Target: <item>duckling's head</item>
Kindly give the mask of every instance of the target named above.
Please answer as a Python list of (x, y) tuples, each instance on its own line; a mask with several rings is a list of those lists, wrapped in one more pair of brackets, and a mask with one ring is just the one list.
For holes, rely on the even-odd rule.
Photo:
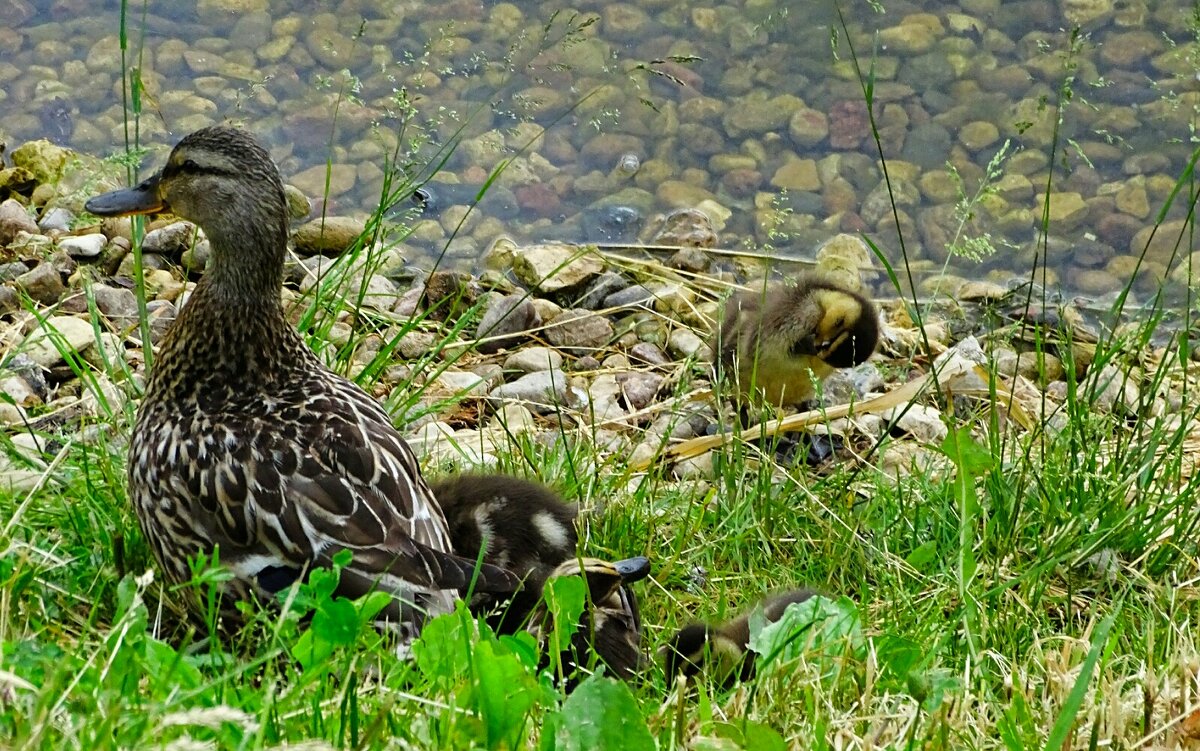
[(619, 607), (620, 599), (617, 592), (623, 584), (631, 583), (645, 578), (650, 573), (650, 561), (645, 557), (640, 556), (615, 562), (593, 558), (571, 559), (557, 566), (549, 577), (579, 575), (585, 579), (590, 602), (597, 606), (611, 605)]
[[(615, 676), (625, 679), (632, 677), (641, 663), (641, 619), (635, 594), (623, 585), (644, 578), (650, 571), (650, 561), (643, 556), (615, 562), (587, 558), (568, 561), (558, 566), (552, 576), (583, 576), (587, 586), (589, 607), (585, 608), (578, 629), (571, 639), (572, 650), (563, 653), (560, 659), (569, 672), (575, 672), (572, 666), (584, 664), (580, 660), (590, 648)], [(531, 621), (532, 633), (542, 638), (550, 624), (543, 604), (541, 613)], [(576, 678), (571, 678), (567, 684), (568, 690), (574, 685)]]
[(812, 291), (812, 298), (820, 310), (820, 315), (814, 327), (811, 345), (817, 351), (797, 354), (814, 354), (831, 366), (837, 368), (853, 367), (866, 361), (875, 350), (879, 337), (878, 322), (875, 307), (871, 301), (858, 293), (832, 285), (818, 285)]
[(664, 668), (669, 682), (680, 674), (690, 678), (703, 672), (713, 677), (719, 685), (731, 684), (735, 677), (747, 678), (747, 666), (752, 664), (747, 661), (747, 651), (745, 646), (718, 628), (705, 623), (693, 623), (677, 631), (662, 649)]
[(135, 187), (111, 192), (89, 199), (84, 208), (98, 216), (118, 216), (169, 211), (202, 227), (216, 246), (221, 235), (235, 240), (241, 232), (257, 233), (265, 229), (287, 235), (287, 207), (279, 172), (266, 150), (247, 132), (226, 126), (213, 126), (196, 131), (183, 138), (172, 151), (164, 168)]

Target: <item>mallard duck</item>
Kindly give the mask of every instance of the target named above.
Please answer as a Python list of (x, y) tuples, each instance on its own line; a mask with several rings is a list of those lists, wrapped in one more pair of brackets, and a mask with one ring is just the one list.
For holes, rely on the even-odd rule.
[(779, 620), (789, 605), (806, 601), (818, 593), (803, 588), (774, 595), (733, 619), (722, 624), (692, 623), (677, 631), (662, 649), (665, 672), (669, 683), (679, 674), (689, 677), (704, 673), (712, 677), (718, 685), (728, 687), (738, 680), (744, 681), (753, 677), (755, 670), (755, 655), (749, 650), (751, 614), (759, 610), (768, 623)]
[(875, 350), (879, 339), (878, 315), (874, 304), (863, 294), (814, 271), (791, 282), (770, 284), (761, 290), (742, 292), (729, 299), (713, 345), (721, 369), (732, 376), (741, 398), (757, 395), (776, 407), (795, 406), (813, 397), (818, 383), (836, 369), (851, 367), (865, 362)]
[[(615, 562), (609, 562), (593, 558), (573, 559), (558, 566), (546, 580), (561, 576), (583, 576), (587, 586), (588, 599), (577, 630), (571, 638), (569, 648), (558, 656), (569, 691), (579, 679), (579, 675), (589, 662), (588, 654), (591, 649), (610, 674), (625, 680), (632, 678), (641, 664), (641, 619), (636, 597), (626, 585), (646, 577), (650, 571), (650, 561), (643, 556)], [(547, 650), (553, 625), (551, 615), (542, 597), (530, 615), (526, 628)]]
[[(228, 623), (238, 620), (237, 601), (253, 598), (267, 601), (315, 567), (330, 567), (336, 554), (350, 550), (354, 559), (342, 571), (336, 594), (354, 597), (378, 588), (394, 596), (382, 615), (406, 637), (416, 633), (427, 617), (447, 611), (475, 573), (475, 562), (452, 554), (446, 522), (409, 449), (380, 405), (357, 386), (326, 368), (286, 320), (280, 297), (288, 235), (287, 212), (280, 174), (266, 150), (244, 131), (218, 126), (195, 131), (176, 144), (162, 171), (135, 187), (94, 197), (85, 206), (94, 215), (113, 216), (167, 211), (200, 225), (212, 246), (211, 264), (162, 341), (138, 411), (129, 451), (128, 478), (130, 497), (143, 530), (168, 581), (179, 583), (192, 579), (189, 562), (199, 555), (215, 559), (233, 575), (223, 586), (223, 613)], [(511, 591), (518, 581), (504, 570), (485, 565), (476, 586)]]

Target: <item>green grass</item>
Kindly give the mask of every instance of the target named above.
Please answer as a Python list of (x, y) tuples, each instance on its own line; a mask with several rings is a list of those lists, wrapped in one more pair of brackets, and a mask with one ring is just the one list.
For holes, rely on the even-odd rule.
[[(368, 624), (378, 602), (332, 599), (329, 576), (316, 576), (279, 612), (259, 611), (244, 631), (207, 637), (175, 614), (182, 593), (163, 588), (125, 496), (125, 446), (140, 388), (127, 359), (66, 358), (80, 385), (80, 408), (61, 421), (33, 420), (24, 437), (4, 438), (5, 477), (22, 468), (24, 484), (0, 493), (0, 746), (13, 749), (210, 748), (867, 749), (1172, 748), (1200, 700), (1200, 652), (1195, 637), (1200, 520), (1195, 463), (1200, 454), (1199, 408), (1186, 336), (1163, 348), (1158, 331), (1165, 305), (1161, 299), (1133, 325), (1104, 331), (1086, 370), (1071, 359), (1062, 398), (1019, 395), (1032, 424), (1022, 425), (1006, 395), (1011, 383), (991, 377), (992, 396), (927, 393), (919, 401), (942, 410), (949, 437), (935, 446), (900, 437), (855, 444), (865, 463), (847, 461), (826, 475), (779, 463), (750, 444), (733, 442), (714, 456), (712, 476), (679, 478), (669, 465), (634, 474), (627, 462), (636, 430), (610, 444), (600, 430), (541, 426), (540, 435), (515, 434), (495, 453), (499, 470), (548, 481), (582, 506), (581, 553), (603, 557), (650, 556), (654, 575), (638, 586), (650, 658), (673, 631), (690, 620), (730, 618), (771, 591), (805, 585), (825, 592), (817, 625), (794, 621), (755, 637), (770, 658), (755, 681), (726, 691), (709, 684), (677, 686), (654, 659), (629, 687), (600, 676), (566, 697), (539, 664), (536, 645), (523, 637), (496, 638), (460, 612), (430, 623), (411, 660), (401, 660)], [(478, 362), (463, 344), (479, 310), (443, 322), (424, 314), (408, 320), (365, 306), (358, 271), (378, 265), (380, 247), (401, 235), (380, 210), (360, 243), (297, 303), (299, 325), (328, 363), (380, 396), (402, 425), (457, 411), (461, 399), (428, 397), (424, 384), (442, 369)], [(995, 330), (985, 346), (1011, 345), (1042, 354), (1071, 352), (1073, 332), (1025, 325)], [(399, 380), (389, 376), (401, 336), (429, 332), (437, 344)], [(405, 147), (398, 146), (379, 205), (389, 207), (407, 192)], [(894, 374), (928, 372), (930, 357), (879, 363)], [(1106, 392), (1129, 377), (1131, 403), (1106, 409)], [(905, 255), (888, 271), (897, 290), (914, 288)], [(895, 473), (878, 468), (903, 450), (920, 464)], [(1196, 191), (1190, 164), (1171, 200), (1193, 200)], [(193, 585), (204, 598), (220, 571), (200, 568)], [(351, 338), (339, 346), (328, 340), (335, 323), (350, 322)], [(927, 311), (926, 300), (906, 300), (916, 321)], [(1028, 272), (1035, 281), (1046, 267), (1043, 252)], [(439, 460), (425, 464), (431, 474), (457, 468)], [(677, 390), (682, 411), (691, 385), (686, 377)], [(689, 363), (688, 376), (705, 378), (704, 365)], [(863, 72), (864, 98), (872, 102), (870, 72)], [(141, 286), (142, 337), (149, 335)], [(449, 154), (436, 151), (433, 172)]]

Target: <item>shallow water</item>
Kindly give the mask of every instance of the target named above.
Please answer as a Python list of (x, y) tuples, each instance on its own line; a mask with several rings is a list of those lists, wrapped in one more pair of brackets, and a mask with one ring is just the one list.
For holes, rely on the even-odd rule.
[[(323, 194), (330, 163), (330, 213), (365, 213), (377, 205), (394, 154), (420, 178), (439, 165), (429, 204), (408, 241), (415, 264), (428, 267), (443, 251), (451, 264), (471, 269), (495, 237), (625, 243), (653, 240), (654, 217), (677, 207), (700, 205), (716, 222), (718, 246), (806, 260), (820, 242), (841, 231), (866, 233), (894, 265), (906, 256), (920, 280), (944, 269), (971, 279), (1040, 279), (1103, 303), (1130, 277), (1156, 220), (1189, 161), (1198, 87), (1194, 19), (1184, 4), (1093, 0), (920, 2), (843, 3), (847, 36), (833, 4), (759, 0), (703, 7), (678, 0), (642, 0), (636, 3), (486, 2), (316, 3), (200, 0), (179, 10), (166, 3), (131, 9), (127, 69), (138, 68), (147, 88), (140, 124), (152, 168), (181, 134), (224, 118), (246, 126), (268, 142), (287, 177), (314, 197)], [(10, 145), (43, 136), (98, 155), (124, 148), (119, 5), (17, 0), (0, 8), (0, 132)], [(1187, 233), (1177, 245), (1188, 201), (1178, 197), (1140, 266), (1137, 292), (1146, 297), (1191, 251)], [(463, 212), (500, 164), (507, 164), (473, 212)], [(1039, 232), (1049, 185), (1048, 238)], [(880, 149), (887, 163), (891, 195), (880, 171)], [(867, 118), (867, 83), (875, 122)]]

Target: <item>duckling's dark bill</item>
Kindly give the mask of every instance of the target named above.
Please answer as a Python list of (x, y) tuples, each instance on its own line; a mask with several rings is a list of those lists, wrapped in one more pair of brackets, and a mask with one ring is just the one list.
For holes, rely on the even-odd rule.
[(650, 561), (645, 556), (639, 556), (615, 562), (612, 564), (621, 577), (622, 581), (626, 583), (636, 582), (646, 577), (650, 572)]
[(85, 203), (85, 208), (89, 213), (99, 216), (122, 216), (134, 214), (148, 214), (165, 210), (166, 206), (158, 192), (159, 174), (145, 180), (136, 187), (117, 190), (94, 197)]

